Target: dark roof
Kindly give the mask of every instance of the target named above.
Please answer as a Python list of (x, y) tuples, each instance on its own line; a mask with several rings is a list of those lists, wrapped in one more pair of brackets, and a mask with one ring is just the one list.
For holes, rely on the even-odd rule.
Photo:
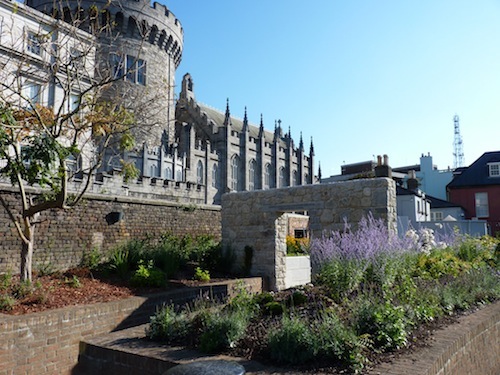
[[(206, 114), (209, 119), (213, 121), (216, 125), (220, 127), (224, 126), (225, 113), (199, 102), (198, 103), (201, 112)], [(243, 120), (235, 117), (231, 116), (231, 123), (234, 130), (238, 132), (242, 132), (243, 128)], [(250, 136), (257, 139), (259, 136), (259, 126), (249, 123), (249, 130)], [(264, 129), (264, 137), (266, 142), (270, 143), (274, 143), (274, 133)], [(284, 145), (284, 141), (280, 140), (280, 144)]]
[(489, 177), (489, 170), (488, 163), (500, 162), (500, 151), (493, 152), (486, 152), (460, 174), (455, 176), (451, 182), (447, 186), (447, 188), (458, 188), (471, 186), (500, 185), (500, 177)]
[(419, 193), (413, 190), (408, 189), (398, 185), (396, 185), (396, 195), (410, 195), (421, 196)]
[(463, 209), (463, 207), (458, 204), (437, 198), (432, 196), (426, 195), (426, 197), (430, 202), (431, 208), (449, 208), (458, 207)]

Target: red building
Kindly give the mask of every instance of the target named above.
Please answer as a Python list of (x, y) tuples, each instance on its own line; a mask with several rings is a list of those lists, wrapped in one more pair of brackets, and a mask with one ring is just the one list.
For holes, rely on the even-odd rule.
[(500, 234), (500, 151), (484, 153), (481, 157), (468, 167), (463, 169), (458, 169), (453, 179), (447, 186), (448, 200), (461, 206), (465, 209), (465, 219), (482, 219), (487, 220), (490, 229), (490, 233), (495, 236)]

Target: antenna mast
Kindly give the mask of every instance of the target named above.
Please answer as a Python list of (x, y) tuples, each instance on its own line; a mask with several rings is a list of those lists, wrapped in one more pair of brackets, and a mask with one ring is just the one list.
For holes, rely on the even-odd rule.
[(454, 158), (454, 168), (464, 167), (464, 160), (463, 143), (462, 138), (460, 134), (459, 123), (459, 116), (455, 114), (454, 119), (454, 150), (453, 154)]

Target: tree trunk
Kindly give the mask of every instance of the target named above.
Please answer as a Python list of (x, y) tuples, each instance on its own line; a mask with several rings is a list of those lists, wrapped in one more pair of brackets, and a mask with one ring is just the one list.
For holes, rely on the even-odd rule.
[(29, 281), (30, 283), (32, 280), (32, 262), (34, 246), (34, 235), (35, 225), (30, 218), (24, 218), (24, 235), (27, 241), (23, 241), (22, 245), (21, 254), (21, 261), (20, 278), (21, 282)]
[(33, 239), (29, 239), (31, 240), (27, 243), (23, 242), (22, 246), (21, 257), (21, 265), (20, 278), (21, 282), (29, 281), (30, 283), (32, 280), (32, 260), (34, 244)]

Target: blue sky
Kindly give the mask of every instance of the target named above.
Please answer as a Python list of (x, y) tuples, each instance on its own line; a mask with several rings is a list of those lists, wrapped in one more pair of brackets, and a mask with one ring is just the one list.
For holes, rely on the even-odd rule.
[(246, 106), (250, 122), (258, 124), (262, 113), (265, 127), (272, 130), (276, 119), (281, 119), (285, 131), (289, 127), (297, 145), (301, 132), (308, 150), (311, 136), (314, 142), (317, 168), (320, 161), (323, 177), (339, 174), (341, 164), (371, 160), (377, 155), (387, 154), (392, 167), (417, 164), (422, 153), (430, 153), (441, 170), (453, 165), (454, 115), (459, 115), (465, 163), (469, 165), (485, 151), (500, 151), (500, 0), (463, 1), (459, 0), (309, 0), (162, 0), (179, 19), (184, 27), (184, 49), (182, 61), (177, 72), (176, 82), (179, 87), (183, 75), (188, 72), (193, 76), (195, 94), (198, 100), (223, 111), (228, 97), (232, 115), (242, 118)]

